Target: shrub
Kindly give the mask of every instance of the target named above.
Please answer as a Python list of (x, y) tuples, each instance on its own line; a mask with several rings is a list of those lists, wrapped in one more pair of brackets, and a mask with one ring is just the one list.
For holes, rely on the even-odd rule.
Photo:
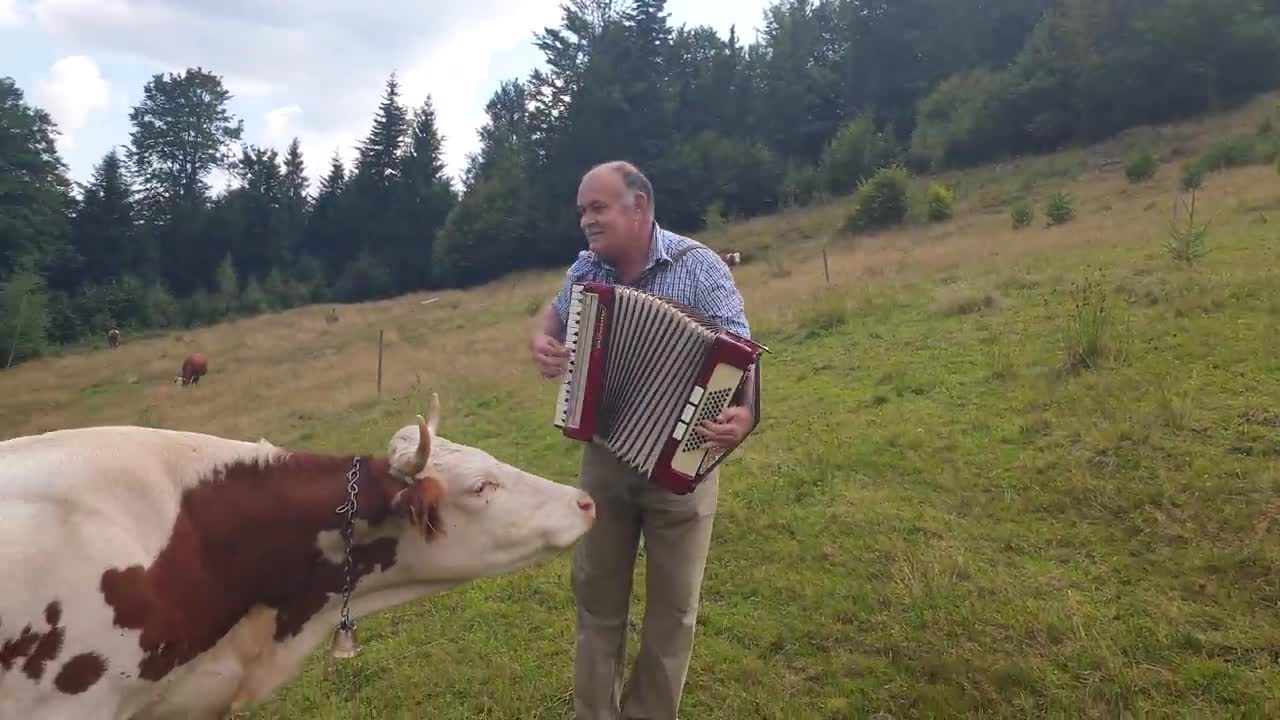
[(796, 207), (806, 205), (813, 201), (821, 198), (825, 192), (821, 187), (822, 183), (821, 177), (817, 168), (811, 165), (793, 164), (789, 165), (785, 173), (779, 192), (779, 206), (784, 207)]
[(950, 219), (953, 213), (954, 194), (951, 189), (938, 183), (930, 183), (927, 192), (927, 214), (930, 221), (938, 222)]
[(40, 356), (49, 350), (48, 331), (50, 322), (49, 307), (49, 292), (44, 278), (36, 272), (24, 268), (0, 280), (0, 342), (3, 346), (3, 352), (0, 356), (0, 369), (7, 367), (11, 359), (15, 363)]
[(1200, 157), (1197, 163), (1204, 172), (1212, 172), (1252, 164), (1258, 160), (1261, 151), (1259, 142), (1257, 138), (1248, 136), (1238, 136), (1220, 140), (1211, 145)]
[(207, 325), (219, 321), (223, 316), (221, 305), (203, 288), (199, 288), (187, 298), (183, 312), (185, 323), (188, 327)]
[(882, 169), (860, 183), (853, 199), (853, 208), (846, 222), (846, 229), (855, 232), (879, 229), (901, 224), (906, 217), (909, 209), (909, 197), (911, 189), (910, 176), (904, 167), (896, 164)]
[(1209, 252), (1206, 242), (1208, 223), (1197, 225), (1195, 220), (1196, 206), (1196, 192), (1192, 189), (1190, 205), (1183, 199), (1182, 204), (1187, 213), (1185, 227), (1173, 221), (1170, 222), (1169, 238), (1165, 242), (1165, 249), (1173, 260), (1189, 266)]
[(1188, 163), (1184, 168), (1183, 174), (1180, 180), (1180, 186), (1183, 191), (1192, 191), (1198, 189), (1202, 186), (1205, 173), (1204, 167), (1198, 163)]
[(1045, 211), (1049, 226), (1060, 225), (1070, 221), (1074, 218), (1073, 199), (1070, 194), (1064, 191), (1057, 191), (1047, 200)]
[(1029, 226), (1033, 219), (1034, 215), (1034, 210), (1030, 205), (1023, 201), (1019, 201), (1012, 207), (1010, 212), (1012, 225), (1013, 229), (1020, 229)]
[(1151, 179), (1155, 175), (1158, 165), (1154, 154), (1147, 148), (1141, 148), (1129, 160), (1125, 170), (1126, 176), (1131, 183), (1140, 183)]
[(250, 314), (257, 314), (269, 311), (272, 307), (270, 299), (255, 276), (250, 276), (241, 294), (240, 305), (241, 311)]
[(870, 115), (860, 115), (842, 125), (825, 149), (819, 165), (822, 183), (830, 194), (842, 194), (851, 191), (864, 179), (873, 174), (876, 169), (891, 162), (896, 152), (893, 142), (885, 132), (876, 129)]
[(718, 199), (710, 203), (705, 209), (703, 220), (704, 229), (716, 229), (724, 226), (727, 222), (722, 201)]
[(145, 323), (148, 327), (163, 328), (174, 327), (180, 323), (182, 312), (181, 306), (168, 290), (163, 283), (156, 281), (151, 284), (145, 292), (144, 298), (145, 312)]

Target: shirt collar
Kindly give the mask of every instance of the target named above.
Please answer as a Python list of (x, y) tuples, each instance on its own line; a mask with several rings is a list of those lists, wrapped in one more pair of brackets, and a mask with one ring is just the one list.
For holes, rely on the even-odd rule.
[[(648, 262), (641, 272), (645, 272), (661, 262), (671, 263), (671, 259), (665, 238), (665, 233), (655, 219), (653, 223), (649, 249)], [(611, 273), (616, 274), (616, 267), (597, 254), (596, 259), (601, 265)]]

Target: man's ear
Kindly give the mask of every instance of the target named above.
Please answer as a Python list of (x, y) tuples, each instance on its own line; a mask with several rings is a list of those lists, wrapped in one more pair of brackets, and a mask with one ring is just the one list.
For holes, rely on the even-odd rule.
[(634, 206), (635, 210), (637, 223), (642, 223), (647, 220), (651, 204), (651, 200), (647, 195), (642, 192), (637, 192), (635, 196)]
[(425, 539), (429, 540), (445, 533), (440, 517), (440, 507), (444, 494), (443, 484), (434, 477), (428, 477), (415, 479), (412, 484), (396, 493), (391, 505), (392, 511), (402, 514), (406, 520), (416, 527)]

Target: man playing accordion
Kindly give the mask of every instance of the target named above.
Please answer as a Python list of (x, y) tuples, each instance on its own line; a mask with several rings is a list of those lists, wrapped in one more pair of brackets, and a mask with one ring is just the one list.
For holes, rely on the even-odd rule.
[[(601, 447), (587, 442), (582, 459), (581, 486), (597, 501), (597, 522), (575, 549), (570, 579), (576, 602), (575, 717), (581, 720), (613, 718), (665, 718), (676, 719), (689, 664), (701, 586), (718, 498), (719, 468), (713, 469), (689, 494), (677, 495), (653, 484)], [(653, 189), (648, 179), (629, 162), (611, 162), (594, 167), (582, 178), (576, 200), (588, 246), (568, 269), (563, 287), (542, 313), (530, 343), (534, 361), (545, 378), (561, 377), (569, 354), (564, 345), (571, 289), (576, 282), (593, 281), (637, 288), (691, 307), (742, 338), (750, 338), (743, 299), (726, 264), (707, 246), (661, 228), (655, 221)], [(710, 446), (730, 450), (740, 444), (753, 427), (751, 385), (748, 381), (742, 398), (697, 427)], [(625, 638), (634, 564), (642, 532), (647, 556), (646, 608), (639, 654), (629, 679), (624, 683)]]

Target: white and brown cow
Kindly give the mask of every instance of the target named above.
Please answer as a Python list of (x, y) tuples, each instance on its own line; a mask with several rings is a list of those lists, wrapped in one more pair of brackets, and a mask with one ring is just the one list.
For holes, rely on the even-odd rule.
[[(353, 456), (317, 454), (181, 431), (135, 427), (97, 427), (59, 431), (0, 442), (0, 718), (106, 720), (153, 718), (218, 718), (261, 701), (297, 676), (309, 652), (332, 636), (339, 620), (344, 580), (343, 523)], [(436, 435), (438, 404), (433, 395), (430, 416), (393, 434), (386, 457), (360, 457), (353, 528), (351, 617), (356, 618), (468, 582), (530, 566), (568, 548), (588, 530), (596, 514), (591, 497), (572, 486), (553, 482)]]

